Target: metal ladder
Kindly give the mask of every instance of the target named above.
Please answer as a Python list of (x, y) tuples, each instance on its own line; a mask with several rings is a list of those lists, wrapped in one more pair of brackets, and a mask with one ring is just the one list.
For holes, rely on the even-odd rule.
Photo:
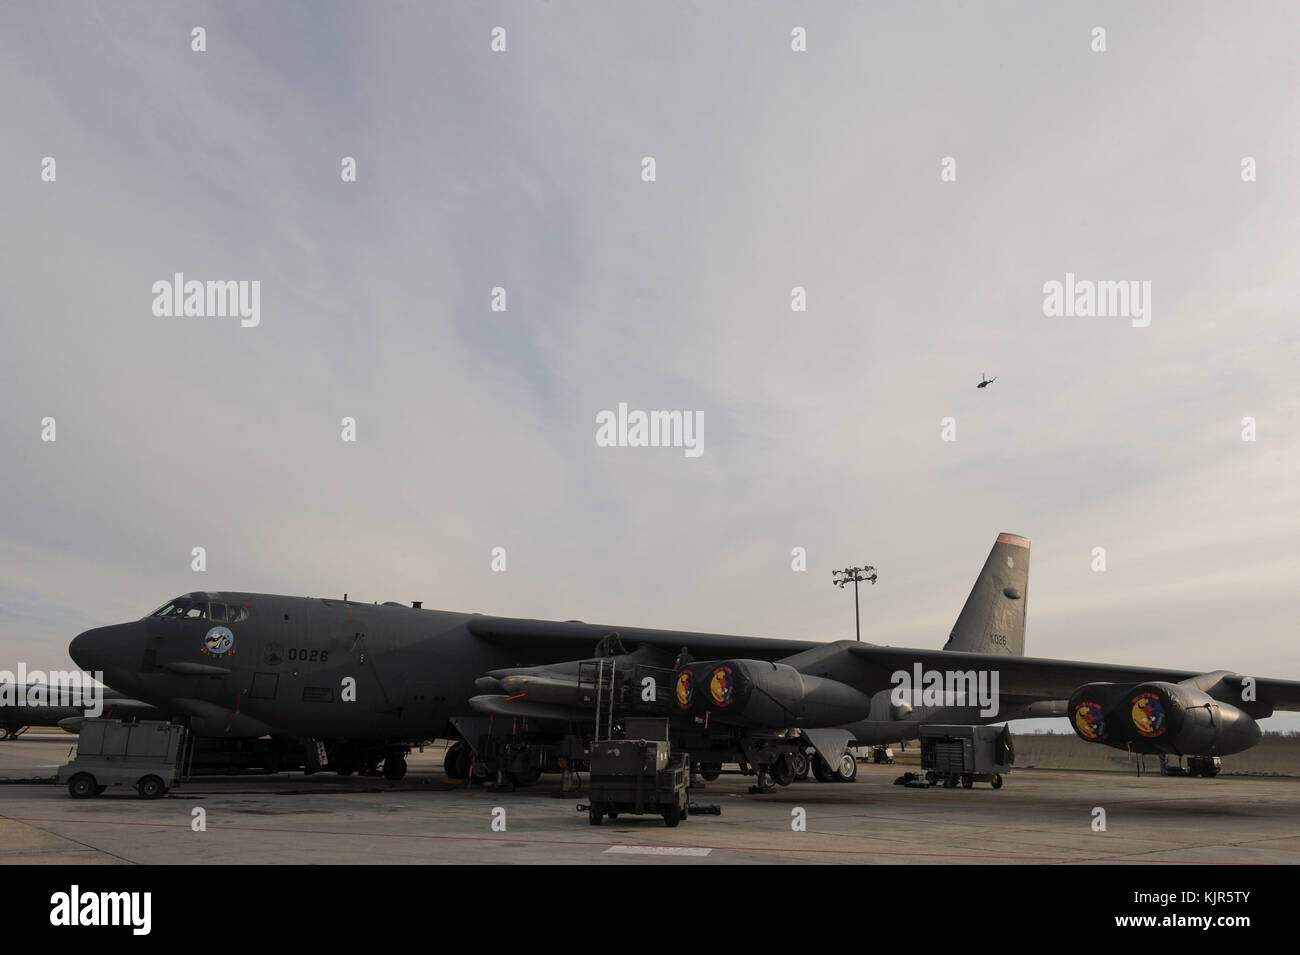
[(612, 739), (612, 727), (615, 702), (615, 685), (617, 673), (616, 660), (611, 657), (603, 657), (598, 660), (595, 679), (596, 689), (594, 732), (593, 741), (601, 741), (602, 719), (605, 723), (605, 732), (604, 739)]

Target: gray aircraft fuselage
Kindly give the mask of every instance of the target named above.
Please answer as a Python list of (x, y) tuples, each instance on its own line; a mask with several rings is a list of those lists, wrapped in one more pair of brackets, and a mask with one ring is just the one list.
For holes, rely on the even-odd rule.
[[(86, 631), (71, 642), (70, 655), (85, 670), (100, 671), (109, 686), (187, 718), (201, 735), (256, 736), (275, 732), (320, 739), (420, 741), (444, 736), (450, 719), (475, 715), (468, 701), (476, 694), (475, 680), (488, 671), (548, 664), (587, 657), (606, 628), (591, 626), (589, 637), (577, 646), (570, 632), (550, 638), (544, 622), (511, 621), (533, 625), (538, 632), (523, 641), (498, 642), (469, 628), (481, 615), (329, 599), (228, 592), (198, 592), (176, 600), (204, 609), (191, 617), (182, 612)], [(925, 721), (988, 722), (975, 707), (930, 707), (901, 714), (891, 704), (888, 692), (876, 692), (869, 719), (852, 726), (860, 743), (894, 742)], [(698, 655), (742, 651), (746, 657), (776, 659), (825, 644), (780, 639), (736, 638), (684, 633), (676, 635)], [(639, 633), (651, 634), (662, 646), (666, 632), (619, 628), (623, 637), (634, 643)]]
[(520, 663), (518, 652), (486, 643), (467, 632), (466, 624), (474, 615), (332, 600), (243, 593), (197, 594), (189, 598), (237, 608), (247, 618), (237, 622), (182, 615), (158, 617), (88, 631), (75, 638), (69, 651), (83, 669), (101, 671), (107, 685), (162, 706), (220, 721), (216, 708), (238, 715), (229, 732), (253, 735), (274, 731), (315, 738), (388, 739), (426, 739), (441, 734), (450, 716), (468, 714), (475, 679), (487, 670)]

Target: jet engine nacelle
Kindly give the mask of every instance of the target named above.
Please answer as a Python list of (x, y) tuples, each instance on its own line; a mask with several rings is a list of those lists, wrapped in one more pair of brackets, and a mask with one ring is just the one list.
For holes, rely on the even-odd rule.
[(871, 702), (867, 695), (842, 682), (803, 673), (786, 664), (749, 660), (727, 660), (693, 664), (678, 669), (674, 684), (674, 707), (677, 712), (707, 717), (711, 721), (751, 728), (767, 729), (837, 727), (869, 717)]
[(1204, 756), (1233, 754), (1255, 746), (1262, 734), (1255, 719), (1234, 705), (1217, 700), (1200, 690), (1183, 684), (1149, 682), (1140, 684), (1093, 683), (1080, 687), (1070, 696), (1067, 712), (1076, 734), (1086, 741), (1147, 754), (1163, 753)]

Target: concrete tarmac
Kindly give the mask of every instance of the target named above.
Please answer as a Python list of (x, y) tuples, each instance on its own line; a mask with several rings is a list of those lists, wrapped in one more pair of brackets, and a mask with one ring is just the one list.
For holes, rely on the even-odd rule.
[[(140, 800), (131, 789), (113, 788), (97, 799), (75, 800), (50, 780), (75, 743), (73, 736), (33, 733), (0, 744), (0, 863), (15, 864), (651, 864), (827, 864), (1300, 863), (1300, 779), (1221, 776), (1215, 780), (1037, 769), (1011, 773), (1002, 789), (913, 789), (891, 784), (908, 765), (862, 766), (857, 782), (845, 784), (800, 783), (762, 795), (747, 792), (754, 778), (729, 773), (692, 795), (692, 801), (720, 805), (722, 816), (695, 815), (670, 830), (658, 816), (626, 817), (595, 827), (575, 808), (583, 796), (560, 794), (558, 776), (513, 792), (449, 782), (443, 774), (441, 745), (411, 754), (407, 779), (392, 784), (379, 777), (339, 777), (332, 774), (196, 778), (155, 801)], [(195, 831), (196, 809), (201, 809), (206, 831)], [(1097, 809), (1104, 810), (1104, 831), (1096, 829)]]

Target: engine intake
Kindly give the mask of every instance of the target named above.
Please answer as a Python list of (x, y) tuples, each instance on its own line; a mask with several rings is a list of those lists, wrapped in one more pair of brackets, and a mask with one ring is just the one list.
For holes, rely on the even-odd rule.
[(1076, 735), (1085, 740), (1145, 754), (1163, 753), (1200, 756), (1227, 755), (1247, 750), (1259, 741), (1261, 732), (1255, 719), (1234, 705), (1217, 700), (1201, 690), (1182, 684), (1148, 682), (1139, 684), (1092, 683), (1079, 688), (1070, 696), (1067, 712)]
[(678, 669), (674, 684), (674, 705), (678, 712), (708, 717), (711, 721), (751, 728), (776, 729), (800, 727), (812, 728), (840, 726), (867, 718), (872, 704), (867, 695), (842, 682), (803, 673), (785, 664), (751, 660), (726, 660), (691, 664)]

